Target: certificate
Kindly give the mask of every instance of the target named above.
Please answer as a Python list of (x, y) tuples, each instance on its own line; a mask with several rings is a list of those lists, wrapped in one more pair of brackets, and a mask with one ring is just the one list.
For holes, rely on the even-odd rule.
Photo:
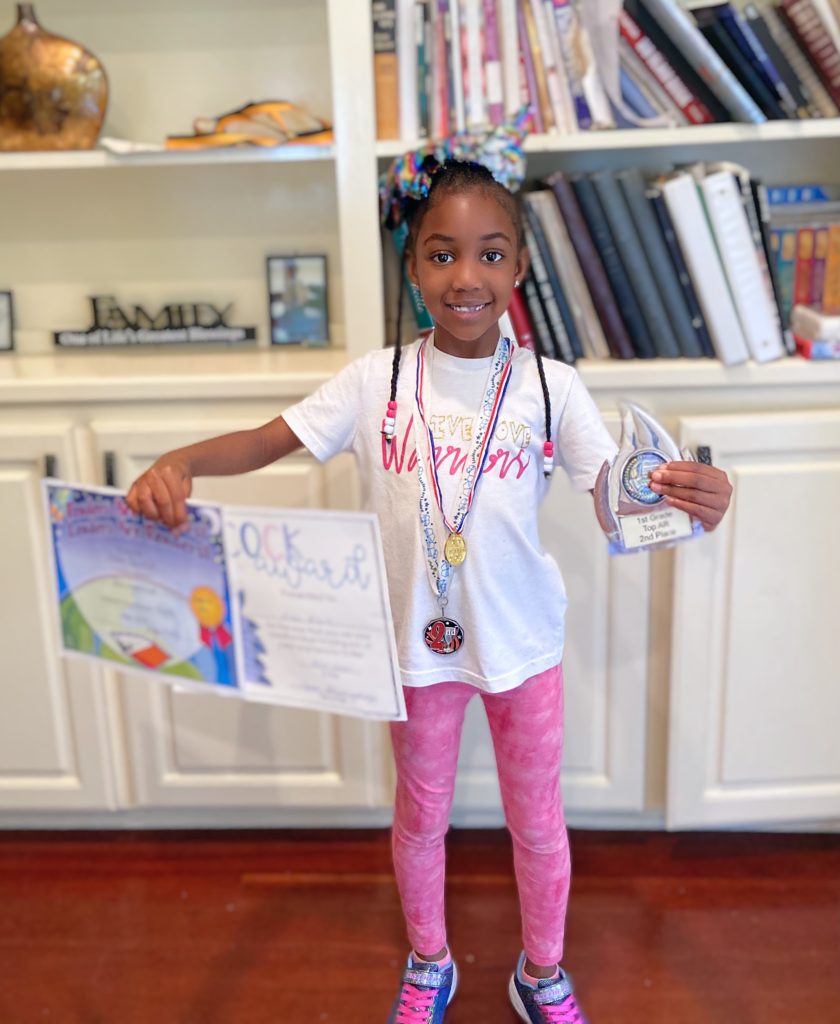
[(371, 514), (265, 509), (242, 509), (189, 501), (187, 527), (176, 531), (132, 513), (120, 492), (47, 480), (44, 485), (60, 644), (64, 654), (96, 658), (188, 690), (376, 719), (404, 720), (405, 713), (377, 518)]

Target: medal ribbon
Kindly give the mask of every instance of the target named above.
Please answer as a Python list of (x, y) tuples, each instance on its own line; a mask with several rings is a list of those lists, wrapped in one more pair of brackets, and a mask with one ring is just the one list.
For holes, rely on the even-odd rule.
[(479, 422), (462, 475), (458, 500), (451, 524), (444, 511), (442, 494), (436, 461), (433, 433), (426, 420), (424, 397), (426, 370), (426, 347), (430, 339), (426, 337), (420, 345), (417, 356), (415, 401), (417, 413), (415, 420), (415, 439), (417, 471), (420, 488), (419, 509), (429, 572), (437, 597), (445, 599), (452, 567), (446, 559), (441, 560), (434, 525), (425, 462), (417, 437), (417, 421), (421, 423), (428, 445), (428, 456), (434, 502), (449, 533), (460, 533), (473, 503), (477, 486), (482, 474), (511, 375), (514, 344), (510, 339), (500, 338), (494, 356), (479, 415)]

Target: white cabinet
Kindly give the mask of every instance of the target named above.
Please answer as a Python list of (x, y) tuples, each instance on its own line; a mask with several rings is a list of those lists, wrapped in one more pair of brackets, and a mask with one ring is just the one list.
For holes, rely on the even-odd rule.
[(81, 660), (66, 661), (58, 656), (56, 637), (58, 626), (54, 614), (40, 485), (48, 454), (56, 460), (56, 470), (73, 477), (78, 472), (71, 422), (56, 422), (44, 427), (34, 417), (11, 426), (0, 425), (0, 570), (2, 581), (2, 613), (0, 617), (2, 713), (0, 717), (0, 808), (55, 811), (105, 809), (115, 807), (109, 747), (111, 731), (95, 665)]
[[(110, 669), (105, 675), (121, 707), (128, 766), (126, 804), (146, 808), (372, 808), (387, 803), (387, 770), (382, 726), (354, 719), (222, 698), (177, 692), (167, 685)], [(302, 452), (252, 475), (197, 480), (196, 499), (257, 506), (334, 507), (355, 505), (354, 474), (343, 459), (324, 467)], [(162, 452), (217, 434), (256, 426), (254, 417), (216, 415), (212, 420), (184, 419), (153, 427), (138, 408), (135, 419), (93, 420), (89, 427), (99, 466), (110, 452), (116, 483), (125, 487)]]
[(734, 505), (719, 529), (701, 543), (682, 548), (677, 555), (671, 702), (667, 821), (672, 828), (840, 818), (840, 630), (837, 625), (840, 596), (840, 411), (803, 412), (685, 418), (681, 441), (711, 445), (715, 461), (729, 471), (734, 485)]

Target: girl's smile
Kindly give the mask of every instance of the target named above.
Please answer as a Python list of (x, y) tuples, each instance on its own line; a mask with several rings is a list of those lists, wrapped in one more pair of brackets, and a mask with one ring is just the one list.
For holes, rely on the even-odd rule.
[(525, 257), (519, 250), (517, 231), (508, 212), (493, 195), (479, 189), (442, 196), (425, 213), (409, 263), (409, 271), (413, 282), (419, 285), (425, 303), (435, 323), (435, 347), (460, 357), (478, 358), (493, 354), (499, 338), (498, 321), (507, 308), (515, 281), (525, 272)]

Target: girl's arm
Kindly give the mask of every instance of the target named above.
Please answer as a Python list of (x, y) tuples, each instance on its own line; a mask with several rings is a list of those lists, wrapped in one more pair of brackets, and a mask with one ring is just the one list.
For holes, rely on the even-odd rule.
[(126, 500), (132, 511), (154, 520), (159, 520), (172, 529), (187, 522), (186, 500), (191, 496), (193, 478), (197, 476), (218, 476), (240, 474), (266, 466), (302, 447), (301, 442), (279, 415), (273, 420), (256, 429), (230, 433), (178, 449), (163, 455), (130, 486)]

